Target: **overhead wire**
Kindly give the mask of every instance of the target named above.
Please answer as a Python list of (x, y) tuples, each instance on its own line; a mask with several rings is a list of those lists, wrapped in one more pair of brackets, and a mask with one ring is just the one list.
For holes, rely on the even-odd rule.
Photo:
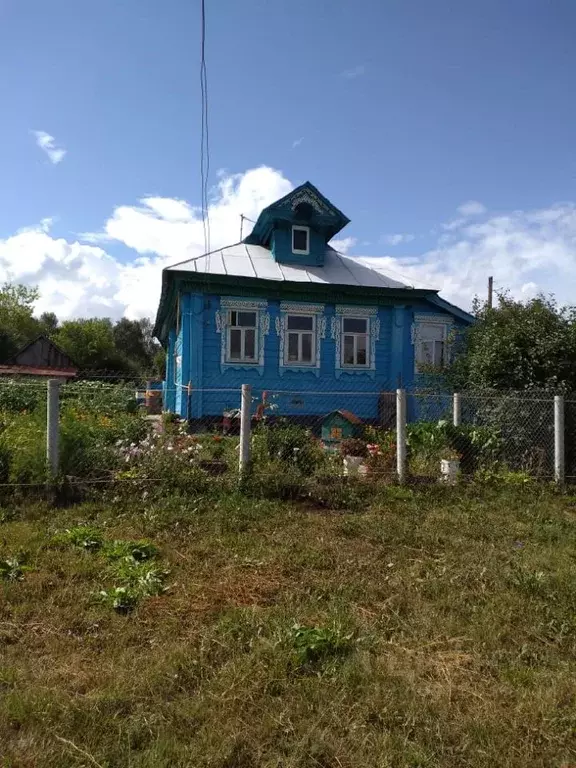
[(201, 185), (201, 201), (204, 243), (204, 251), (207, 255), (210, 251), (210, 227), (208, 203), (208, 189), (210, 166), (209, 131), (208, 116), (208, 87), (206, 61), (206, 23), (205, 0), (201, 0), (201, 36), (200, 69), (201, 111), (201, 154), (200, 163)]

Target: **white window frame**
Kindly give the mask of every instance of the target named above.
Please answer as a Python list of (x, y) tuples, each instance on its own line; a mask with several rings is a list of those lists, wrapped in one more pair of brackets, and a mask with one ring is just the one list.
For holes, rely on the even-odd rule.
[[(335, 374), (338, 379), (343, 374), (364, 374), (374, 378), (376, 369), (376, 357), (377, 343), (380, 337), (380, 320), (377, 306), (365, 306), (335, 305), (335, 315), (332, 319), (332, 338), (336, 341)], [(351, 319), (366, 320), (367, 354), (366, 364), (344, 364), (344, 335), (364, 335), (357, 332), (344, 333), (344, 319)]]
[[(298, 225), (293, 225), (291, 232), (291, 246), (293, 254), (302, 255), (309, 255), (310, 251), (310, 227), (306, 226)], [(307, 249), (294, 249), (294, 231), (302, 231), (306, 233), (307, 239)]]
[[(220, 297), (220, 307), (215, 312), (216, 331), (221, 336), (220, 349), (220, 367), (222, 373), (231, 368), (242, 369), (257, 369), (259, 375), (263, 375), (264, 369), (264, 362), (265, 340), (269, 333), (270, 327), (270, 315), (267, 310), (268, 304), (267, 300), (255, 300), (232, 297)], [(256, 359), (230, 359), (230, 331), (231, 311), (242, 312), (256, 312), (255, 345)]]
[[(412, 331), (412, 338), (414, 346), (414, 367), (415, 373), (428, 373), (431, 366), (435, 370), (441, 371), (446, 367), (449, 361), (449, 337), (452, 326), (452, 319), (442, 315), (422, 314), (415, 316), (415, 320)], [(433, 345), (442, 344), (442, 359), (440, 365), (431, 364), (424, 361), (422, 352), (424, 344), (432, 341)], [(442, 338), (438, 340), (430, 340), (422, 338), (424, 328), (432, 327), (439, 328), (442, 332)], [(435, 357), (434, 351), (432, 356)]]
[[(227, 309), (227, 330), (226, 363), (232, 364), (253, 365), (258, 365), (258, 311), (254, 309)], [(240, 315), (238, 314), (254, 314), (255, 318), (253, 326), (232, 326), (232, 314)], [(238, 359), (231, 356), (231, 338), (233, 330), (240, 331), (241, 335), (241, 355)], [(246, 357), (245, 353), (246, 335), (247, 330), (254, 330), (254, 357)]]
[[(370, 358), (371, 354), (370, 345), (370, 317), (358, 315), (349, 315), (341, 318), (342, 327), (341, 360), (341, 366), (345, 369), (351, 368), (360, 369), (366, 369), (370, 368), (371, 362)], [(354, 359), (357, 360), (358, 344), (358, 337), (365, 337), (366, 363), (345, 363), (345, 336), (353, 336), (353, 347)], [(365, 332), (357, 332), (345, 331), (344, 325), (346, 320), (358, 320), (366, 322), (366, 328)]]
[[(310, 372), (319, 378), (321, 365), (322, 339), (326, 339), (327, 320), (324, 313), (325, 308), (324, 304), (288, 302), (280, 302), (278, 315), (275, 320), (276, 331), (279, 341), (279, 372), (280, 376), (290, 373), (301, 372), (306, 373)], [(292, 361), (288, 361), (288, 353), (287, 349), (288, 341), (288, 315), (314, 316), (313, 345), (313, 358), (311, 363), (304, 363)]]
[[(284, 367), (316, 367), (316, 345), (317, 341), (316, 337), (317, 331), (316, 325), (317, 321), (317, 315), (312, 313), (289, 311), (286, 314), (284, 348)], [(312, 330), (293, 330), (288, 327), (290, 317), (305, 317), (312, 320)], [(302, 334), (307, 334), (311, 335), (311, 358), (308, 362), (301, 359), (302, 351)], [(298, 360), (289, 360), (289, 334), (298, 334)]]

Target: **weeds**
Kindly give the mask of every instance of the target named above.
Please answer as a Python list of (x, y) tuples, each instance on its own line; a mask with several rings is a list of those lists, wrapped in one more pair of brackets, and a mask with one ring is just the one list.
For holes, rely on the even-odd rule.
[(78, 525), (54, 536), (53, 541), (54, 544), (70, 544), (90, 552), (94, 552), (100, 549), (103, 544), (103, 535), (97, 528), (86, 525)]
[(291, 629), (288, 638), (289, 644), (293, 651), (293, 658), (299, 670), (308, 669), (317, 669), (327, 662), (347, 654), (353, 649), (353, 632), (346, 633), (339, 627), (328, 627), (306, 626), (295, 624)]
[(5, 559), (0, 559), (0, 579), (8, 581), (18, 581), (23, 579), (25, 572), (33, 570), (27, 563), (28, 561), (28, 554), (23, 551), (19, 551), (16, 555)]
[[(311, 502), (268, 500), (218, 486), (196, 496), (188, 493), (128, 498), (111, 506), (102, 502), (73, 508), (17, 507), (15, 517), (2, 523), (3, 553), (31, 552), (34, 570), (22, 580), (2, 582), (0, 606), (0, 749), (5, 764), (58, 768), (70, 765), (215, 768), (257, 766), (264, 768), (416, 768), (543, 768), (576, 765), (575, 726), (576, 627), (573, 583), (576, 579), (576, 510), (573, 500), (536, 485), (486, 484), (452, 488), (377, 487), (362, 480), (339, 486), (363, 499), (354, 512), (342, 496), (336, 514)], [(72, 532), (80, 518), (86, 530), (54, 546), (48, 526)], [(330, 467), (323, 466), (325, 488), (331, 487)], [(82, 543), (99, 538), (100, 548), (88, 549)], [(165, 590), (171, 579), (179, 588)]]
[(153, 543), (146, 540), (105, 540), (101, 530), (92, 526), (80, 525), (68, 529), (52, 538), (52, 543), (58, 545), (69, 544), (99, 555), (101, 559), (108, 561), (107, 575), (115, 582), (111, 588), (99, 590), (96, 595), (99, 600), (120, 613), (130, 613), (143, 598), (158, 595), (165, 591), (164, 581), (169, 572), (161, 569), (150, 562), (159, 557), (159, 550)]

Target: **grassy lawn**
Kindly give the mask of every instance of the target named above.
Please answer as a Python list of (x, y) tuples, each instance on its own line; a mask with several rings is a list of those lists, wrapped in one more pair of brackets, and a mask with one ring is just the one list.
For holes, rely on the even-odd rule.
[[(40, 504), (4, 509), (0, 528), (0, 561), (4, 561), (0, 608), (0, 760), (2, 766), (45, 766), (271, 768), (325, 768), (531, 766), (567, 768), (576, 764), (576, 501), (534, 488), (387, 490), (365, 513), (323, 512), (295, 504), (230, 495), (135, 504), (117, 499), (53, 510)], [(138, 585), (147, 584), (133, 610), (122, 614), (97, 593), (125, 583), (125, 572), (138, 573)], [(133, 565), (128, 547), (111, 543), (142, 540), (155, 544), (159, 553)], [(93, 530), (76, 535), (78, 524), (88, 524)], [(143, 578), (153, 568), (158, 580)]]

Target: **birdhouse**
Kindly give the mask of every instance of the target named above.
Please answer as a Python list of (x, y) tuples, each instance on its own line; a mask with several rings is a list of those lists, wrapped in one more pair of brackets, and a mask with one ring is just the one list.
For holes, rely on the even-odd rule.
[(321, 432), (322, 436), (322, 440), (327, 447), (335, 449), (337, 448), (341, 440), (360, 436), (363, 422), (355, 415), (349, 411), (345, 410), (337, 410), (332, 412), (323, 418)]

